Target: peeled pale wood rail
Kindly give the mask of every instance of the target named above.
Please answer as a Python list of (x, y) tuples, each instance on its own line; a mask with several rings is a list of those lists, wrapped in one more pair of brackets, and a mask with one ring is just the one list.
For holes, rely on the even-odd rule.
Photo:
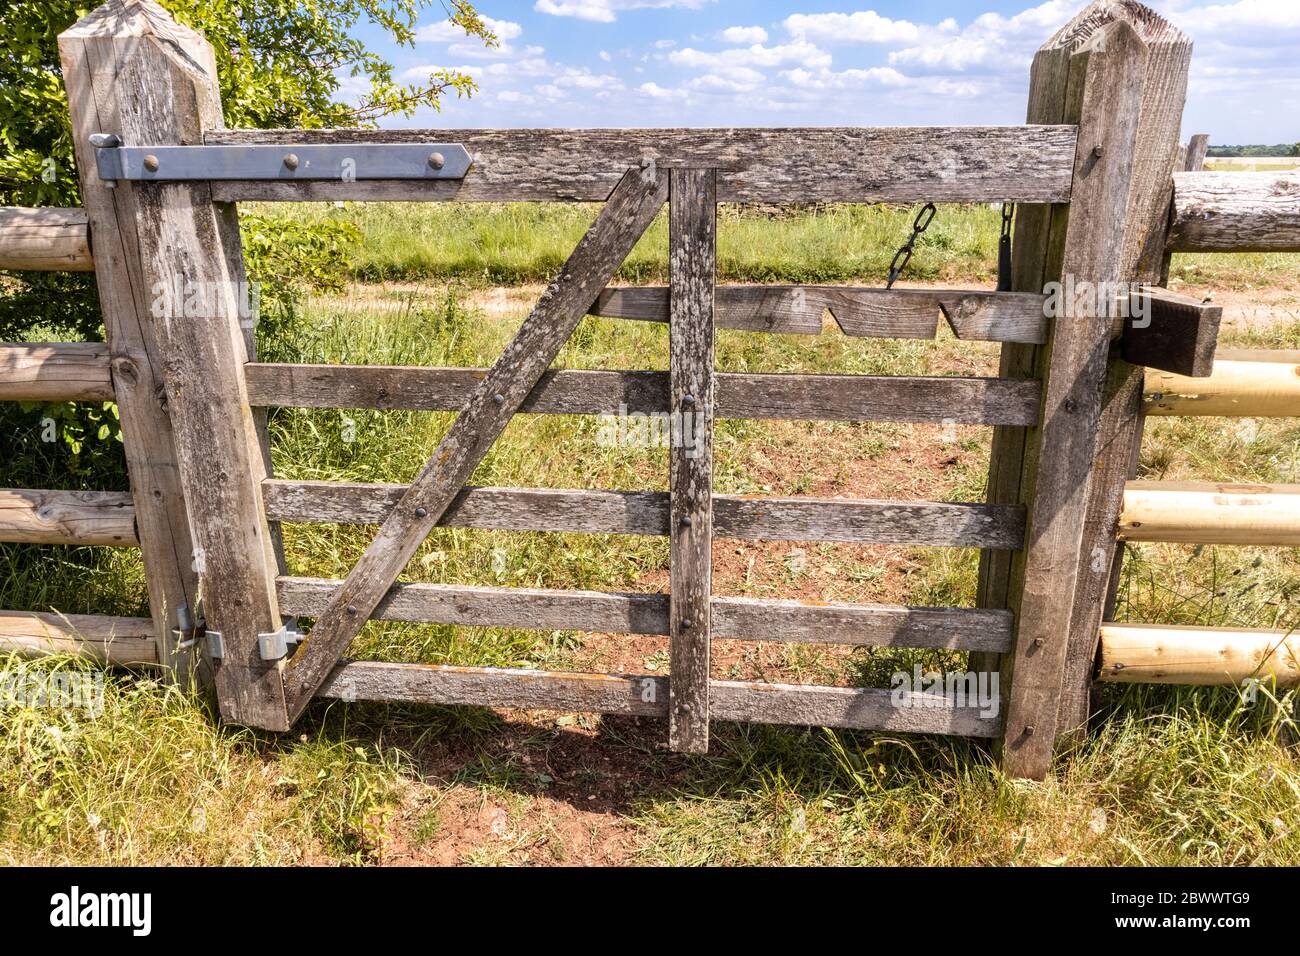
[[(1028, 426), (1038, 423), (1041, 383), (1036, 380), (1000, 378), (718, 373), (715, 380), (718, 418), (920, 422)], [(250, 404), (260, 406), (457, 411), (486, 373), (485, 369), (352, 365), (308, 365), (249, 363), (245, 368)], [(523, 413), (616, 415), (631, 412), (660, 413), (668, 412), (668, 372), (650, 371), (549, 370), (520, 407)]]
[(0, 269), (8, 270), (59, 271), (85, 272), (95, 270), (90, 245), (87, 213), (81, 208), (62, 208), (0, 207)]
[(1101, 627), (1098, 678), (1104, 682), (1239, 686), (1249, 678), (1274, 679), (1280, 688), (1300, 687), (1300, 636), (1293, 631), (1208, 627), (1107, 623)]
[[(1010, 645), (1011, 615), (1005, 610), (905, 606), (723, 597), (712, 597), (710, 604), (714, 638), (762, 641), (1005, 651)], [(372, 616), (381, 621), (410, 621), (438, 624), (659, 635), (669, 633), (669, 599), (667, 594), (480, 587), (476, 586), (404, 583), (393, 585)], [(282, 577), (277, 580), (281, 611), (292, 616), (314, 617), (324, 609), (342, 582), (330, 579)]]
[(114, 665), (150, 664), (158, 662), (151, 619), (97, 615), (67, 615), (51, 613), (0, 611), (0, 654), (15, 653), (24, 656), (66, 655), (83, 656)]
[(1212, 172), (1180, 172), (1174, 174), (1173, 216), (1168, 239), (1168, 249), (1177, 252), (1300, 252), (1300, 173)]
[(0, 400), (45, 401), (108, 401), (114, 398), (110, 372), (110, 356), (108, 346), (102, 343), (41, 343), (37, 344), (0, 344)]
[(1275, 353), (1220, 350), (1214, 362), (1212, 375), (1205, 378), (1192, 378), (1152, 369), (1146, 370), (1143, 400), (1146, 415), (1162, 416), (1300, 417), (1300, 354), (1281, 351)]
[[(825, 541), (955, 547), (1018, 548), (1024, 541), (1024, 509), (1019, 506), (901, 500), (874, 500), (798, 497), (785, 498), (721, 495), (713, 496), (713, 532), (718, 537), (757, 540)], [(668, 535), (669, 531), (669, 494), (662, 492), (468, 487), (461, 492), (439, 522), (441, 526), (503, 530)], [(406, 485), (270, 480), (262, 484), (268, 518), (278, 522), (381, 524), (405, 493)]]
[(1118, 537), (1124, 541), (1190, 543), (1203, 544), (1300, 546), (1300, 485), (1272, 484), (1175, 482), (1129, 482), (1125, 488), (1123, 509), (1119, 522)]
[(1077, 127), (1029, 126), (739, 129), (579, 129), (207, 130), (205, 143), (236, 145), (362, 143), (461, 143), (474, 161), (463, 180), (311, 181), (212, 182), (212, 196), (217, 202), (334, 200), (581, 201), (605, 202), (627, 167), (717, 169), (717, 201), (779, 203), (832, 202), (1069, 202)]
[[(1047, 337), (1046, 297), (1040, 294), (962, 290), (895, 289), (792, 285), (756, 285), (748, 286), (718, 286), (715, 290), (715, 323), (720, 328), (787, 334), (820, 334), (823, 330), (823, 314), (828, 310), (845, 336), (935, 339), (941, 315), (958, 339), (1043, 344)], [(592, 315), (667, 323), (669, 314), (669, 288), (661, 287), (610, 287), (604, 290), (590, 309)]]
[[(578, 673), (355, 661), (339, 663), (317, 693), (326, 698), (589, 712), (666, 718), (670, 679), (656, 676)], [(708, 684), (712, 719), (918, 733), (934, 733), (991, 738), (1000, 732), (1001, 721), (996, 713), (985, 716), (977, 705), (958, 706), (942, 695), (910, 692), (895, 699), (895, 692), (887, 690), (711, 680)]]
[(20, 489), (0, 489), (0, 541), (43, 544), (134, 546), (138, 544), (135, 527), (133, 499), (130, 493), (83, 491), (63, 491)]

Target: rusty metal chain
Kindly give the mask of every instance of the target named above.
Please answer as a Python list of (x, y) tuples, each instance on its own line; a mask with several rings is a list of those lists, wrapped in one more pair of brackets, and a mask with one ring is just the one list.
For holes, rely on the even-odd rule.
[(1003, 203), (1001, 213), (1001, 233), (999, 241), (998, 258), (998, 274), (997, 291), (1002, 292), (1012, 291), (1012, 226), (1016, 208), (1015, 203)]
[(909, 263), (913, 253), (916, 242), (929, 226), (937, 213), (937, 209), (934, 203), (927, 203), (918, 213), (914, 221), (911, 236), (897, 251), (891, 263), (886, 288), (891, 288), (896, 280)]

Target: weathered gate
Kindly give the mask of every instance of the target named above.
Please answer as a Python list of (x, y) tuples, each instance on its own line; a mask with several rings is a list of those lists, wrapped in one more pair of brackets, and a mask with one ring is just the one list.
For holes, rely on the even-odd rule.
[[(285, 731), (315, 696), (548, 708), (666, 717), (674, 749), (704, 751), (713, 718), (1003, 738), (1004, 765), (1015, 775), (1042, 776), (1050, 760), (1066, 668), (1097, 630), (1114, 552), (1113, 517), (1132, 454), (1123, 437), (1125, 402), (1140, 400), (1141, 373), (1124, 358), (1195, 374), (1178, 350), (1205, 316), (1171, 307), (1154, 291), (1151, 329), (1119, 328), (1108, 316), (1048, 315), (1045, 283), (1159, 283), (1172, 164), (1191, 44), (1138, 3), (1096, 3), (1052, 39), (1035, 60), (1029, 125), (1014, 127), (626, 130), (224, 130), (210, 47), (149, 0), (111, 0), (60, 37), (94, 253), (162, 662), (184, 667), (183, 647), (206, 652), (226, 720)], [(602, 212), (491, 369), (275, 365), (256, 362), (251, 328), (241, 325), (233, 291), (245, 275), (234, 211), (238, 201), (603, 201)], [(1013, 288), (1008, 292), (714, 285), (716, 203), (921, 202), (1019, 203)], [(714, 417), (939, 422), (996, 426), (989, 503), (713, 496), (712, 437)], [(980, 608), (926, 608), (713, 597), (710, 548), (715, 537), (930, 545), (984, 548)], [(435, 526), (667, 535), (672, 545), (670, 594), (623, 594), (394, 583), (419, 545)], [(615, 414), (621, 407), (688, 417), (700, 443), (669, 451), (669, 492), (465, 488), (465, 482), (514, 414)], [(669, 678), (341, 661), (353, 638), (368, 618), (669, 635)], [(734, 638), (963, 649), (1002, 673), (1001, 715), (984, 717), (977, 706), (913, 698), (898, 707), (889, 690), (748, 683), (710, 679), (710, 642)], [(271, 476), (261, 409), (276, 406), (442, 410), (460, 413), (422, 472), (405, 487), (279, 481)], [(819, 335), (827, 308), (848, 336), (932, 338), (943, 320), (958, 338), (1006, 343), (998, 378), (724, 373), (714, 370), (714, 328)], [(576, 371), (549, 367), (586, 313), (669, 324), (670, 371)], [(378, 534), (344, 582), (287, 577), (274, 534), (280, 521), (378, 523)], [(671, 284), (666, 288), (609, 288), (614, 273), (663, 204), (669, 204)], [(149, 302), (179, 280), (230, 290), (205, 316), (156, 316)], [(295, 615), (315, 619), (305, 640), (284, 626)]]

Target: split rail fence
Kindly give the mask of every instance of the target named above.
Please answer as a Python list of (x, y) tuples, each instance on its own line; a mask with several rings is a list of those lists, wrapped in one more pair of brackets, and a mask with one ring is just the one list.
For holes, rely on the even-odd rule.
[[(151, 619), (0, 612), (0, 648), (88, 652), (111, 662), (210, 672), (225, 720), (285, 731), (315, 696), (505, 706), (666, 717), (673, 748), (704, 751), (713, 719), (997, 737), (1008, 773), (1043, 776), (1057, 736), (1085, 718), (1099, 636), (1111, 593), (1120, 540), (1185, 540), (1190, 490), (1130, 483), (1143, 415), (1236, 402), (1293, 410), (1297, 379), (1279, 371), (1266, 387), (1215, 354), (1219, 310), (1161, 289), (1170, 250), (1300, 248), (1300, 203), (1288, 177), (1173, 172), (1191, 41), (1139, 3), (1093, 3), (1042, 48), (1032, 69), (1028, 124), (1015, 127), (611, 130), (225, 130), (210, 46), (149, 0), (109, 0), (59, 37), (85, 208), (0, 212), (0, 268), (95, 270), (108, 342), (0, 346), (0, 400), (117, 401), (132, 489), (130, 494), (0, 490), (0, 541), (140, 547), (149, 590)], [(602, 201), (602, 212), (491, 369), (265, 364), (231, 300), (181, 322), (153, 316), (150, 290), (177, 280), (232, 288), (244, 278), (235, 204), (241, 201)], [(1012, 292), (714, 285), (717, 202), (1016, 202)], [(959, 502), (730, 497), (711, 492), (714, 418), (952, 422), (994, 426), (988, 501)], [(983, 550), (978, 608), (916, 607), (718, 597), (711, 592), (711, 543), (717, 537), (974, 547)], [(670, 593), (608, 593), (395, 583), (411, 555), (435, 526), (656, 535), (670, 539)], [(515, 414), (614, 414), (621, 407), (694, 416), (700, 451), (669, 450), (669, 492), (464, 487), (479, 460)], [(370, 619), (668, 635), (669, 677), (393, 664), (342, 659), (354, 635)], [(888, 690), (712, 680), (709, 649), (714, 638), (969, 650), (974, 666), (1002, 671), (1000, 715), (921, 697), (897, 707)], [(450, 410), (460, 414), (422, 472), (406, 486), (285, 481), (271, 475), (264, 409), (278, 407)], [(848, 336), (933, 338), (942, 320), (959, 339), (1003, 343), (997, 378), (726, 373), (714, 369), (714, 328), (820, 335), (826, 310)], [(559, 350), (585, 313), (669, 325), (670, 371), (551, 369)], [(288, 576), (277, 544), (280, 521), (378, 524), (375, 538), (345, 581)], [(1143, 283), (1151, 326), (1094, 318), (1047, 318), (1045, 283), (1062, 277), (1099, 284)], [(613, 274), (663, 205), (669, 207), (670, 285), (660, 289), (611, 287)], [(1215, 494), (1215, 540), (1230, 540), (1240, 507)], [(285, 624), (296, 616), (315, 621), (305, 640)]]

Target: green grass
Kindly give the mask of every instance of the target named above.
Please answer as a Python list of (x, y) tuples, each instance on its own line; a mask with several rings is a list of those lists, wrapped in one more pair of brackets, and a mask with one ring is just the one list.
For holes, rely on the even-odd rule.
[[(523, 862), (1001, 864), (1294, 864), (1300, 857), (1300, 787), (1293, 697), (1244, 702), (1233, 688), (1104, 687), (1102, 716), (1079, 743), (1062, 751), (1047, 783), (1005, 780), (984, 747), (967, 741), (716, 723), (711, 756), (686, 758), (663, 751), (660, 723), (569, 716), (501, 717), (477, 709), (320, 704), (291, 735), (261, 735), (217, 726), (207, 702), (139, 674), (109, 673), (102, 716), (0, 705), (0, 862), (63, 863)], [(565, 207), (299, 207), (293, 215), (350, 215), (366, 228), (355, 275), (408, 279), (408, 284), (307, 301), (299, 317), (264, 329), (262, 355), (272, 361), (488, 365), (526, 312), (527, 302), (490, 315), (471, 305), (478, 285), (545, 279), (592, 212)], [(894, 424), (723, 422), (716, 439), (719, 492), (843, 494), (867, 485), (891, 496), (977, 500), (983, 495), (989, 431), (965, 427), (945, 446), (938, 429)], [(1127, 561), (1117, 616), (1134, 621), (1287, 628), (1297, 625), (1300, 549), (1138, 545)], [(716, 580), (735, 593), (960, 605), (973, 602), (978, 556), (965, 550), (726, 542)], [(405, 579), (526, 587), (659, 590), (668, 568), (664, 541), (626, 536), (503, 533), (455, 529), (436, 532), (411, 561)], [(909, 211), (834, 207), (785, 218), (724, 215), (721, 259), (727, 279), (877, 281), (910, 221)], [(276, 475), (297, 479), (408, 481), (452, 420), (443, 414), (282, 409), (270, 418)], [(471, 479), (479, 485), (664, 489), (663, 451), (600, 447), (592, 418), (534, 416), (517, 418)], [(717, 365), (729, 370), (979, 375), (996, 363), (996, 348), (955, 343), (757, 335), (722, 330)], [(1149, 420), (1143, 472), (1151, 477), (1300, 482), (1300, 421)], [(624, 642), (571, 632), (370, 623), (351, 651), (360, 658), (461, 665), (583, 667), (597, 654), (622, 654)], [(144, 585), (134, 551), (7, 547), (0, 607), (142, 613)], [(879, 686), (899, 666), (962, 666), (964, 655), (860, 649), (845, 653), (754, 643), (727, 663), (737, 674)], [(663, 326), (586, 318), (558, 363), (573, 367), (666, 368), (667, 336)], [(917, 256), (918, 276), (988, 275), (996, 210), (943, 210)], [(284, 530), (292, 573), (339, 578), (365, 549), (370, 529), (296, 524)], [(627, 266), (627, 280), (663, 281), (661, 224)], [(1300, 326), (1238, 336), (1230, 346), (1298, 347)], [(47, 450), (38, 471), (4, 475), (11, 486), (58, 478), (57, 450)], [(0, 661), (0, 671), (41, 673), (86, 663)], [(662, 669), (662, 646), (645, 641), (633, 657)], [(1296, 262), (1279, 258), (1264, 265), (1294, 278)]]

